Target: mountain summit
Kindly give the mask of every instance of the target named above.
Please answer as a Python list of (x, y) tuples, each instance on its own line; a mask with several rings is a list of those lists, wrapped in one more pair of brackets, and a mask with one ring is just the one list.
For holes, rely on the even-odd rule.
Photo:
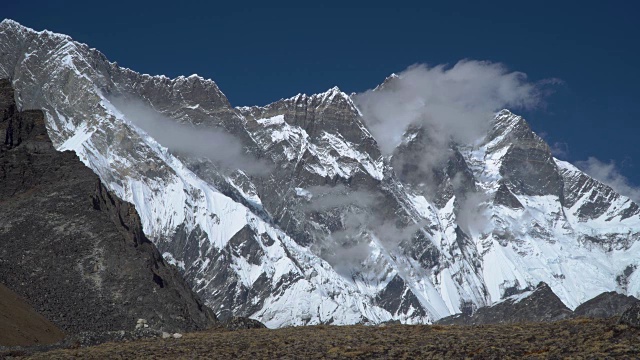
[[(19, 109), (44, 109), (47, 130), (57, 150), (71, 150), (100, 177), (105, 187), (121, 199), (135, 204), (145, 234), (160, 250), (166, 260), (178, 266), (190, 285), (220, 317), (249, 316), (271, 327), (312, 324), (373, 324), (397, 319), (404, 323), (429, 323), (456, 313), (469, 314), (545, 282), (569, 310), (607, 290), (640, 296), (640, 277), (636, 274), (640, 232), (640, 210), (635, 203), (566, 162), (554, 158), (544, 140), (534, 133), (523, 118), (506, 110), (496, 113), (484, 138), (472, 144), (451, 143), (443, 157), (427, 170), (414, 166), (430, 152), (428, 128), (410, 127), (392, 155), (383, 156), (354, 99), (336, 88), (317, 95), (299, 95), (262, 107), (233, 108), (214, 82), (197, 76), (170, 78), (136, 73), (107, 60), (100, 52), (63, 35), (29, 29), (7, 19), (0, 24), (0, 77), (11, 78)], [(224, 149), (189, 152), (202, 134), (220, 142), (230, 136), (242, 150), (242, 156)], [(162, 134), (162, 126), (144, 127), (142, 120), (171, 125), (171, 134)], [(179, 129), (190, 129), (189, 136), (177, 137)]]

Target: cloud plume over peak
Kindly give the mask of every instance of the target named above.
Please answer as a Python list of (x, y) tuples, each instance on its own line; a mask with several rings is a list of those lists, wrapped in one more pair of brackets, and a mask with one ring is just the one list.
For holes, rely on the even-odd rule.
[[(376, 140), (383, 155), (393, 155), (392, 161), (394, 168), (401, 177), (407, 178), (406, 169), (410, 169), (413, 180), (408, 180), (419, 187), (426, 198), (431, 199), (444, 182), (446, 164), (451, 161), (455, 162), (456, 144), (470, 145), (482, 139), (489, 129), (495, 113), (503, 108), (518, 109), (531, 109), (543, 105), (543, 99), (548, 93), (546, 86), (556, 84), (559, 80), (544, 80), (536, 83), (529, 81), (525, 73), (509, 70), (504, 64), (485, 61), (462, 60), (452, 66), (444, 65), (430, 66), (422, 64), (412, 66), (400, 73), (387, 78), (382, 85), (353, 97), (368, 128)], [(486, 200), (479, 194), (475, 193), (472, 186), (461, 186), (465, 192), (457, 210), (461, 226), (465, 232), (480, 231), (488, 221), (482, 209), (482, 203)]]
[(411, 125), (424, 126), (444, 143), (450, 139), (458, 142), (467, 143), (476, 139), (484, 133), (493, 113), (503, 108), (526, 109), (536, 107), (541, 103), (543, 94), (539, 85), (528, 81), (526, 73), (509, 71), (503, 64), (484, 61), (462, 60), (451, 67), (444, 65), (430, 67), (426, 65), (413, 65), (397, 76), (391, 77), (382, 85), (375, 89), (356, 95), (354, 98), (363, 115), (364, 119), (384, 154), (389, 155), (401, 141), (405, 130)]

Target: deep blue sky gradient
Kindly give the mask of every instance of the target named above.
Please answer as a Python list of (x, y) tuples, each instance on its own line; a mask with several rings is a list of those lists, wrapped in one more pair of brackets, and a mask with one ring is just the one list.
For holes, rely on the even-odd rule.
[(555, 92), (547, 98), (546, 107), (524, 113), (534, 129), (545, 136), (548, 142), (569, 150), (562, 157), (573, 162), (594, 156), (604, 161), (614, 160), (632, 183), (640, 184), (640, 148), (638, 138), (640, 127), (640, 6), (634, 1), (491, 1), (444, 1), (416, 7), (399, 1), (391, 2), (395, 7), (374, 7), (370, 1), (347, 7), (328, 2), (254, 3), (239, 1), (213, 2), (163, 1), (106, 1), (102, 2), (68, 1), (9, 1), (0, 3), (0, 17), (13, 19), (29, 27), (64, 33), (101, 51), (111, 60), (142, 73), (163, 74), (171, 77), (196, 73), (216, 81), (233, 105), (261, 105), (302, 92), (317, 93), (336, 85), (346, 92), (359, 92), (374, 87), (392, 72), (398, 72), (415, 63), (452, 64), (463, 58), (501, 62), (511, 69), (527, 73), (532, 82), (555, 77), (564, 83), (551, 87)]

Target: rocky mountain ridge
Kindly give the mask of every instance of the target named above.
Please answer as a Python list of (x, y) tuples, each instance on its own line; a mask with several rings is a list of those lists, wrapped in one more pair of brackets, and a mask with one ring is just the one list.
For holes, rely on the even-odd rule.
[(168, 264), (143, 232), (139, 216), (132, 205), (121, 200), (105, 188), (95, 174), (80, 162), (74, 152), (57, 152), (46, 133), (44, 112), (37, 110), (18, 111), (14, 100), (15, 96), (10, 81), (2, 79), (0, 83), (0, 137), (4, 140), (0, 145), (0, 202), (3, 210), (0, 215), (0, 282), (24, 298), (41, 314), (69, 335), (84, 332), (99, 332), (133, 330), (139, 317), (146, 319), (151, 327), (171, 331), (191, 331), (204, 329), (217, 323), (215, 315), (192, 291), (175, 268)]
[(463, 314), (455, 315), (441, 319), (436, 323), (450, 325), (454, 324), (461, 325), (473, 325), (502, 323), (535, 322), (546, 322), (557, 321), (569, 318), (573, 316), (573, 312), (562, 303), (562, 302), (545, 283), (540, 283), (535, 289), (511, 296), (493, 305), (481, 308), (473, 314)]
[[(0, 24), (0, 76), (11, 77), (19, 107), (45, 109), (48, 130), (57, 150), (72, 150), (101, 178), (107, 189), (136, 206), (145, 235), (157, 245), (166, 260), (178, 266), (190, 285), (222, 318), (241, 315), (260, 320), (271, 327), (326, 323), (336, 324), (375, 323), (396, 320), (406, 323), (429, 323), (456, 313), (470, 314), (545, 281), (570, 310), (601, 293), (614, 290), (637, 297), (640, 287), (637, 264), (640, 211), (636, 204), (567, 163), (554, 158), (546, 144), (522, 118), (505, 109), (497, 113), (485, 138), (474, 144), (451, 144), (449, 155), (424, 175), (411, 166), (427, 148), (425, 129), (411, 129), (391, 156), (383, 157), (353, 98), (336, 88), (315, 96), (300, 95), (262, 107), (233, 108), (213, 81), (196, 76), (172, 78), (139, 74), (109, 61), (102, 54), (63, 35), (35, 31), (7, 19)], [(271, 170), (263, 173), (220, 168), (214, 159), (171, 150), (150, 136), (115, 99), (125, 98), (142, 104), (158, 115), (190, 128), (220, 131), (232, 135), (250, 156), (267, 163)], [(422, 178), (432, 179), (426, 188)]]
[(622, 316), (640, 303), (640, 299), (614, 292), (603, 293), (585, 302), (572, 311), (556, 296), (547, 284), (541, 282), (536, 288), (512, 295), (495, 304), (481, 308), (473, 314), (457, 314), (437, 320), (437, 324), (456, 325), (476, 325), (508, 323), (549, 322), (578, 317), (597, 318), (616, 318)]

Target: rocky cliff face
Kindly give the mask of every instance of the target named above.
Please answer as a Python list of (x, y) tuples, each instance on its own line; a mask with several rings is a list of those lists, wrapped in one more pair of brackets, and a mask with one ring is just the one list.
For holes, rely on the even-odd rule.
[(556, 321), (572, 317), (573, 312), (563, 304), (561, 300), (556, 296), (548, 285), (544, 283), (540, 283), (535, 289), (511, 296), (496, 304), (478, 309), (473, 315), (467, 314), (455, 315), (438, 320), (438, 324), (459, 325), (472, 325), (506, 323), (531, 322), (541, 322)]
[[(63, 35), (35, 31), (8, 20), (0, 23), (0, 75), (13, 79), (18, 107), (43, 109), (55, 148), (72, 151), (101, 178), (108, 191), (136, 206), (144, 234), (157, 245), (166, 260), (178, 266), (192, 287), (221, 317), (250, 316), (272, 327), (324, 323), (342, 324), (373, 323), (396, 320), (408, 323), (430, 322), (457, 313), (471, 313), (545, 281), (569, 309), (603, 292), (616, 290), (637, 296), (640, 289), (640, 277), (636, 271), (640, 218), (639, 206), (570, 165), (553, 157), (544, 141), (534, 133), (524, 119), (506, 110), (497, 113), (486, 136), (473, 144), (451, 144), (447, 156), (424, 174), (413, 165), (430, 151), (426, 129), (412, 128), (391, 156), (383, 157), (352, 97), (335, 88), (317, 95), (299, 95), (262, 107), (233, 108), (213, 81), (194, 76), (173, 79), (139, 74), (109, 61), (100, 53)], [(270, 171), (254, 173), (221, 169), (209, 159), (168, 149), (135, 124), (136, 115), (126, 112), (114, 99), (127, 99), (141, 103), (174, 122), (204, 130), (223, 131), (234, 136), (247, 154), (268, 164)]]
[(91, 170), (82, 164), (74, 152), (57, 152), (47, 134), (44, 112), (37, 110), (17, 111), (10, 80), (0, 80), (0, 174), (0, 281), (29, 301), (34, 308), (66, 332), (92, 331), (133, 330), (138, 318), (145, 318), (153, 328), (179, 331), (202, 329), (216, 322), (215, 316), (190, 289), (176, 269), (166, 263), (158, 251), (145, 235), (135, 208), (109, 192)]
[(632, 296), (628, 296), (614, 292), (605, 292), (585, 302), (572, 311), (557, 297), (546, 283), (540, 283), (535, 289), (522, 292), (518, 294), (512, 295), (493, 305), (481, 308), (473, 314), (460, 314), (451, 316), (438, 320), (437, 324), (460, 325), (472, 325), (527, 322), (541, 322), (556, 321), (568, 318), (582, 317), (595, 318), (605, 318), (620, 317), (624, 314), (633, 312), (632, 308), (640, 302), (639, 300)]
[(622, 315), (627, 309), (640, 302), (638, 299), (633, 296), (629, 296), (614, 292), (607, 292), (599, 295), (592, 299), (587, 301), (579, 306), (574, 311), (574, 316), (581, 316), (595, 318), (608, 318)]

